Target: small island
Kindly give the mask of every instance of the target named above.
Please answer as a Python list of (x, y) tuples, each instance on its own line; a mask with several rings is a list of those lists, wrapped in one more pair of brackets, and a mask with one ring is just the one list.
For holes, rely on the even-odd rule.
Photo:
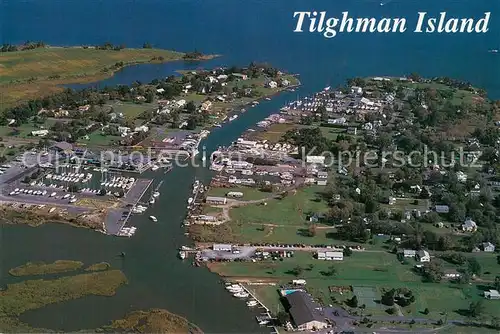
[(29, 262), (24, 265), (15, 268), (9, 269), (9, 274), (13, 276), (26, 276), (41, 275), (61, 273), (66, 272), (78, 270), (82, 268), (83, 263), (79, 261), (63, 260), (58, 260), (54, 262), (47, 264), (43, 262)]
[(113, 321), (111, 325), (99, 329), (106, 333), (111, 332), (155, 333), (182, 333), (201, 334), (203, 333), (201, 329), (184, 318), (162, 309), (151, 309), (146, 311), (135, 311), (130, 313), (123, 319)]

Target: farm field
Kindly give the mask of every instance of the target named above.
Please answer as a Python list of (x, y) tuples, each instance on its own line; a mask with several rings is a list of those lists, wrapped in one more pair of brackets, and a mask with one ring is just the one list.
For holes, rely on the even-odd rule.
[(157, 108), (153, 103), (128, 103), (118, 102), (111, 105), (111, 106), (116, 114), (122, 113), (125, 119), (133, 120), (140, 116), (143, 112), (149, 110), (153, 110)]

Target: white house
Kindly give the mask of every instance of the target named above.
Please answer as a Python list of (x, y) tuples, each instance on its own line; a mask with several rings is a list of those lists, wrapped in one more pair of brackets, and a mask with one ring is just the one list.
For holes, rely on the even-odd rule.
[(484, 242), (482, 245), (484, 252), (494, 252), (495, 250), (495, 245), (490, 242)]
[(477, 225), (472, 219), (468, 218), (467, 218), (462, 226), (462, 230), (466, 232), (475, 232), (477, 229)]
[(352, 86), (351, 88), (351, 92), (352, 94), (356, 94), (361, 95), (363, 93), (363, 89), (360, 87), (356, 86)]
[(467, 174), (463, 173), (465, 172), (460, 171), (456, 173), (457, 179), (458, 181), (463, 183), (467, 181)]
[(144, 125), (140, 126), (139, 126), (134, 129), (135, 132), (145, 132), (149, 131), (149, 127)]
[(201, 110), (206, 111), (210, 110), (210, 109), (212, 106), (212, 102), (208, 100), (206, 101), (204, 101), (201, 105)]
[(44, 136), (48, 135), (49, 131), (45, 129), (41, 130), (36, 130), (31, 132), (31, 135), (34, 136), (44, 137)]
[(159, 92), (160, 94), (165, 92), (166, 91), (162, 88), (160, 88), (156, 90), (158, 94)]
[(306, 161), (307, 163), (318, 164), (324, 164), (325, 162), (325, 157), (323, 156), (306, 156)]
[(485, 298), (490, 299), (500, 299), (500, 294), (498, 290), (488, 290), (490, 291), (485, 291), (484, 294)]
[(415, 251), (417, 250), (412, 250), (404, 249), (403, 252), (402, 251), (404, 257), (415, 257), (417, 252)]
[(430, 255), (427, 251), (423, 250), (420, 250), (416, 255), (416, 259), (421, 262), (430, 262)]
[(277, 88), (278, 85), (277, 82), (273, 81), (269, 81), (271, 82), (268, 82), (267, 86), (270, 88), (273, 88), (271, 89)]
[(183, 100), (180, 100), (176, 102), (176, 106), (180, 108), (184, 106), (186, 104), (186, 100), (182, 99)]

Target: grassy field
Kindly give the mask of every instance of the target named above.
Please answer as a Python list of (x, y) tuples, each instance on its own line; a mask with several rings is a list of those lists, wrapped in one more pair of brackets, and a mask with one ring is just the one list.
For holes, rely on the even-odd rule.
[(324, 191), (324, 187), (318, 186), (311, 186), (299, 190), (294, 194), (290, 194), (281, 200), (277, 199), (270, 199), (265, 206), (260, 204), (248, 205), (232, 209), (230, 213), (232, 220), (244, 223), (268, 223), (286, 226), (288, 225), (303, 226), (306, 221), (307, 215), (314, 213), (325, 213), (328, 209), (327, 203), (321, 198), (321, 191)]
[(99, 80), (111, 76), (114, 70), (112, 66), (121, 61), (125, 65), (151, 62), (153, 58), (163, 57), (163, 61), (168, 61), (182, 59), (182, 53), (172, 51), (155, 49), (124, 49), (119, 51), (107, 50), (84, 49), (80, 47), (71, 47), (67, 48), (57, 47), (51, 47), (24, 51), (0, 53), (0, 95), (2, 99), (0, 110), (23, 100), (42, 96), (63, 90), (60, 84), (88, 82)]
[(112, 105), (114, 112), (118, 114), (123, 112), (124, 117), (131, 120), (135, 119), (145, 111), (152, 110), (158, 108), (152, 103), (127, 103), (119, 102)]
[(9, 274), (13, 276), (22, 276), (41, 275), (59, 273), (73, 271), (80, 269), (83, 265), (83, 263), (79, 261), (63, 260), (58, 260), (54, 262), (47, 264), (43, 262), (35, 263), (29, 262), (24, 265), (15, 268), (9, 269)]
[(85, 139), (83, 138), (79, 139), (78, 144), (80, 145), (87, 146), (108, 146), (115, 142), (119, 141), (122, 138), (118, 136), (107, 135), (103, 135), (99, 129), (89, 134), (88, 134), (89, 138), (90, 139)]
[(252, 135), (252, 139), (255, 138), (255, 140), (266, 140), (272, 143), (276, 143), (280, 140), (284, 133), (290, 130), (297, 128), (298, 126), (294, 124), (289, 124), (283, 123), (285, 124), (273, 124), (267, 128), (263, 131), (255, 132), (255, 135)]
[(209, 196), (225, 197), (227, 193), (232, 192), (242, 192), (244, 197), (238, 198), (234, 199), (241, 200), (258, 200), (266, 198), (273, 196), (273, 194), (268, 192), (263, 192), (258, 189), (249, 187), (244, 187), (222, 188), (218, 188), (214, 187), (209, 190), (208, 195)]
[[(349, 257), (345, 257), (343, 261), (322, 261), (314, 259), (311, 253), (303, 252), (295, 252), (294, 258), (286, 258), (281, 261), (262, 261), (254, 263), (248, 263), (236, 262), (211, 264), (211, 270), (228, 277), (261, 278), (275, 279), (279, 283), (285, 284), (296, 278), (307, 279), (307, 290), (324, 304), (340, 304), (345, 306), (344, 302), (354, 294), (348, 290), (342, 293), (330, 292), (329, 287), (351, 287), (359, 294), (358, 299), (366, 304), (366, 314), (379, 315), (388, 315), (385, 311), (388, 307), (380, 304), (378, 301), (384, 289), (408, 287), (412, 291), (417, 300), (407, 307), (402, 308), (403, 314), (418, 317), (442, 318), (441, 312), (448, 312), (448, 319), (461, 319), (465, 318), (464, 312), (472, 301), (484, 300), (485, 310), (485, 315), (494, 315), (500, 313), (500, 302), (493, 300), (485, 300), (481, 293), (486, 286), (479, 284), (461, 285), (444, 281), (440, 283), (422, 283), (421, 277), (412, 270), (415, 260), (410, 260), (403, 264), (399, 262), (394, 254), (379, 252), (355, 252)], [(278, 302), (278, 295), (271, 292), (277, 287), (268, 287), (262, 291), (256, 290), (257, 294), (263, 298), (266, 302), (275, 307)], [(298, 266), (303, 269), (297, 277), (292, 270)], [(335, 269), (336, 273), (330, 276), (326, 274), (332, 265)], [(363, 297), (360, 291), (370, 291), (370, 297)], [(430, 313), (426, 315), (422, 314), (424, 309), (429, 307)]]
[(350, 136), (346, 134), (346, 130), (345, 128), (331, 127), (319, 127), (321, 131), (323, 136), (330, 140), (336, 140), (338, 135), (342, 133), (348, 136)]

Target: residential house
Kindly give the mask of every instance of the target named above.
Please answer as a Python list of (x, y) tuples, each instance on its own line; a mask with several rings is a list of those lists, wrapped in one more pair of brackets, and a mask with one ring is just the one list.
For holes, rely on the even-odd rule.
[(495, 250), (495, 245), (490, 242), (484, 242), (483, 244), (482, 242), (482, 247), (484, 252), (494, 252)]
[(342, 118), (332, 119), (328, 119), (327, 122), (328, 124), (333, 125), (343, 125), (347, 124), (347, 119), (344, 117), (340, 117)]
[(204, 101), (201, 105), (201, 109), (202, 111), (206, 111), (210, 110), (212, 106), (212, 102), (208, 100), (206, 101)]
[(320, 171), (317, 173), (317, 177), (320, 179), (327, 179), (328, 177), (328, 172)]
[(352, 94), (356, 94), (359, 95), (363, 94), (363, 89), (360, 87), (356, 86), (352, 86), (350, 90)]
[(316, 182), (317, 185), (322, 186), (326, 186), (327, 184), (327, 180), (323, 179), (318, 179)]
[(149, 131), (149, 127), (145, 125), (142, 125), (137, 127), (133, 130), (136, 132), (147, 132)]
[(59, 142), (52, 146), (52, 149), (60, 153), (67, 154), (71, 154), (73, 151), (73, 145), (67, 142)]
[(500, 294), (498, 290), (489, 290), (484, 292), (484, 297), (487, 299), (493, 299), (497, 300), (500, 299)]
[(408, 257), (415, 257), (417, 252), (415, 251), (417, 250), (412, 250), (404, 249), (402, 252), (402, 253), (405, 258)]
[(90, 104), (88, 104), (86, 105), (80, 106), (78, 107), (78, 111), (83, 112), (90, 110), (90, 106), (91, 108)]
[(396, 198), (394, 197), (389, 197), (388, 202), (389, 205), (394, 205), (396, 202)]
[(277, 88), (278, 85), (276, 81), (270, 81), (267, 83), (267, 87), (273, 89)]
[(477, 229), (477, 224), (472, 220), (473, 219), (467, 218), (462, 226), (462, 230), (465, 232), (475, 232)]
[(325, 162), (325, 156), (306, 156), (306, 163), (316, 164), (320, 164), (323, 165)]
[(449, 213), (449, 206), (447, 205), (436, 205), (435, 207), (435, 211), (438, 213), (446, 214)]
[(456, 270), (454, 269), (444, 270), (444, 278), (451, 280), (455, 280), (460, 278), (461, 274)]
[(290, 85), (290, 81), (286, 79), (285, 79), (281, 81), (281, 85), (282, 87), (286, 87)]
[(420, 262), (430, 262), (430, 255), (427, 251), (423, 250), (421, 250), (417, 252), (416, 256), (416, 260)]
[(286, 299), (288, 303), (288, 309), (293, 322), (299, 331), (313, 331), (323, 329), (328, 327), (328, 323), (325, 318), (320, 305), (314, 301), (310, 295), (303, 291), (295, 291), (286, 295)]
[(34, 136), (44, 137), (44, 136), (48, 135), (49, 131), (45, 129), (41, 130), (36, 130), (31, 132), (31, 135)]
[(467, 180), (467, 174), (463, 173), (465, 172), (460, 171), (456, 173), (457, 180), (460, 182), (465, 183)]
[(245, 74), (237, 73), (232, 73), (232, 77), (233, 76), (239, 79), (243, 80), (247, 80), (248, 78), (249, 77)]
[(209, 204), (220, 205), (224, 205), (227, 203), (227, 199), (224, 197), (207, 196), (206, 199), (206, 203)]

